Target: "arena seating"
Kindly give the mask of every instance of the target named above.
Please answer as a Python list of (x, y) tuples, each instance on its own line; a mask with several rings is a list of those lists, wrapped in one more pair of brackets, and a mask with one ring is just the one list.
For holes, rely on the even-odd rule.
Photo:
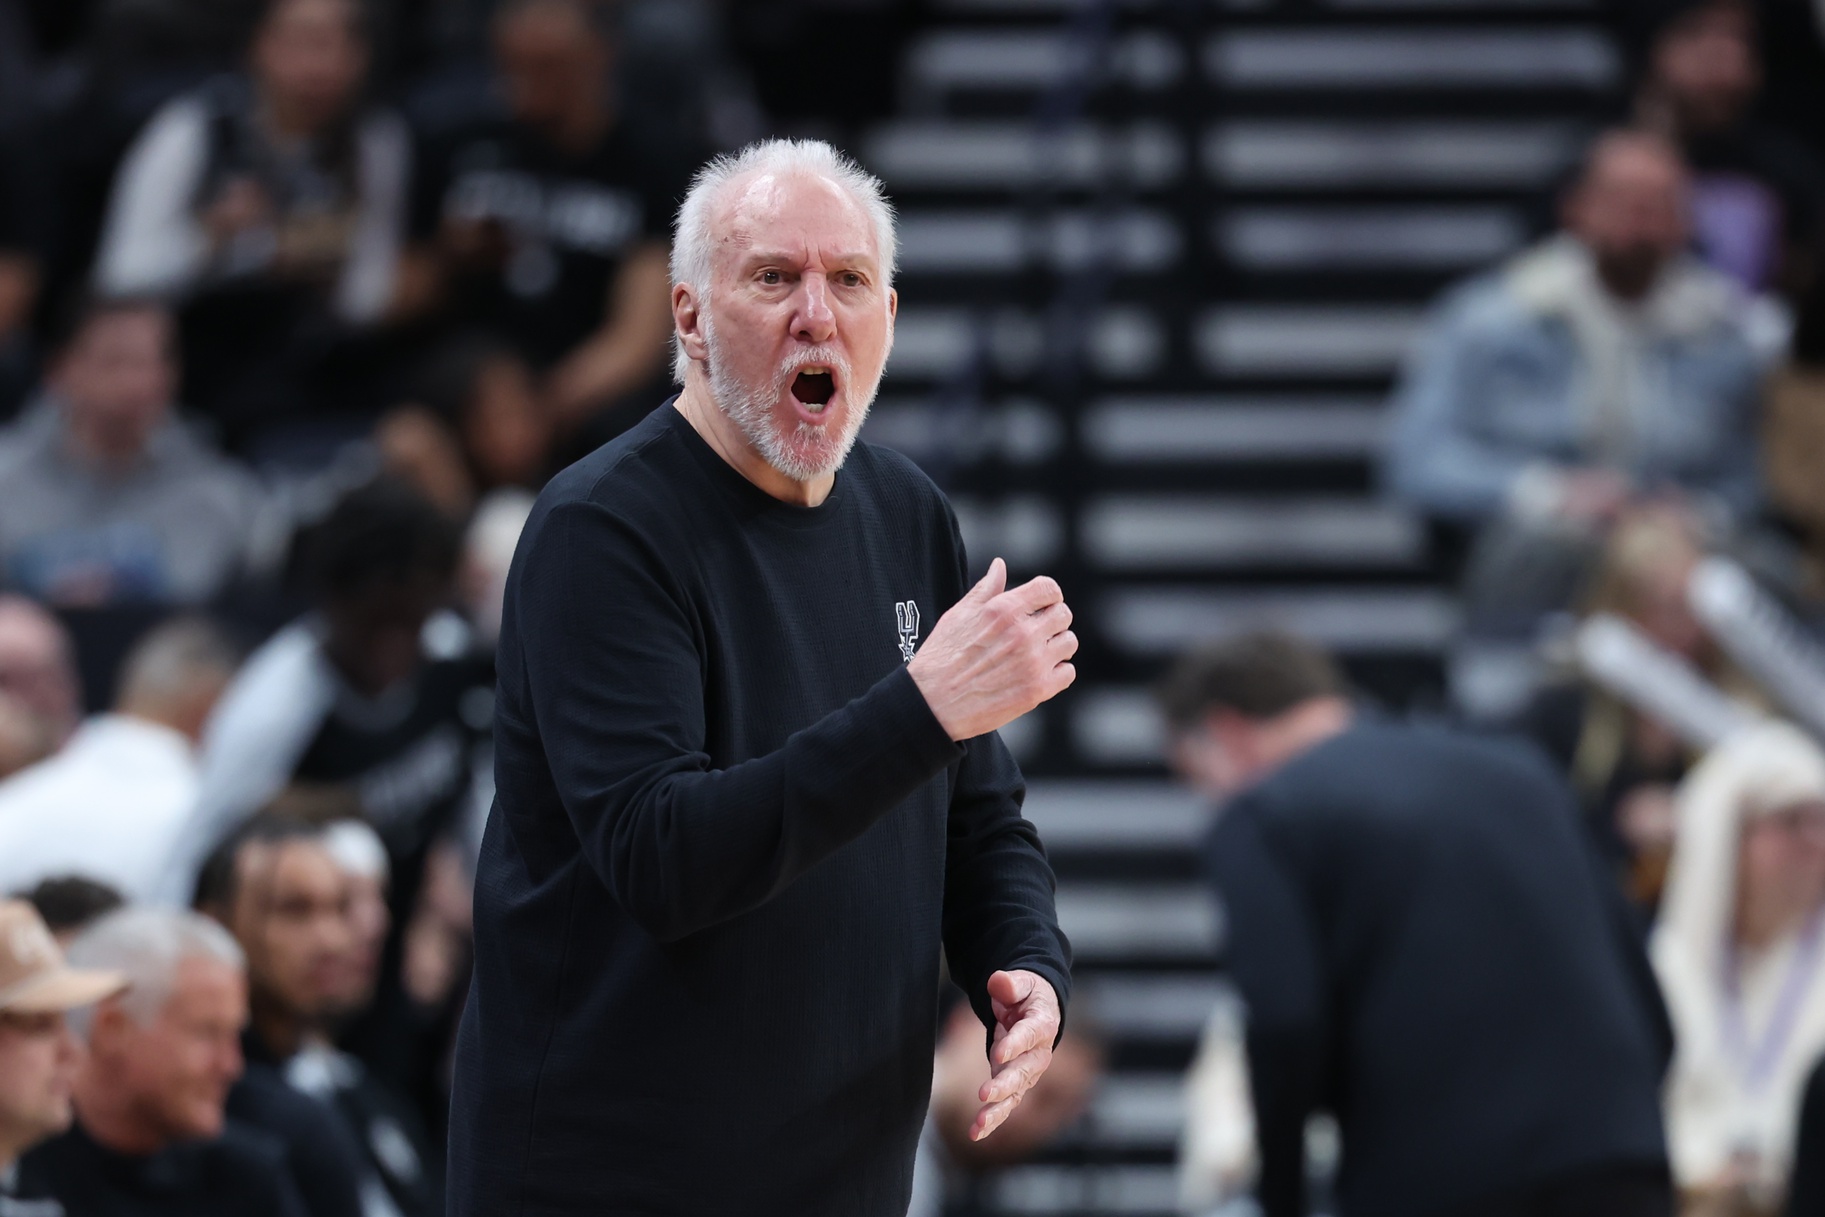
[(1081, 1006), (1111, 1037), (1113, 1074), (1078, 1138), (1044, 1162), (1007, 1173), (988, 1199), (999, 1212), (1166, 1213), (1174, 1210), (1173, 1150), (1182, 1118), (1178, 1079), (1218, 991), (1219, 920), (1200, 885), (1196, 855), (1203, 809), (1166, 781), (1145, 684), (1172, 651), (1236, 624), (1278, 623), (1338, 649), (1363, 687), (1407, 708), (1439, 705), (1457, 617), (1427, 524), (1378, 498), (1373, 479), (1385, 390), (1426, 303), (1446, 282), (1517, 250), (1545, 223), (1552, 189), (1595, 120), (1615, 108), (1624, 64), (1592, 5), (1574, 0), (939, 0), (903, 58), (899, 115), (869, 133), (859, 150), (902, 208), (902, 301), (897, 346), (868, 436), (919, 458), (954, 496), (977, 564), (1000, 552), (1019, 578), (1043, 570), (1061, 578), (1084, 642), (1077, 688), (1005, 732), (1035, 778), (1029, 806), (1058, 864), (1060, 916), (1078, 948)]

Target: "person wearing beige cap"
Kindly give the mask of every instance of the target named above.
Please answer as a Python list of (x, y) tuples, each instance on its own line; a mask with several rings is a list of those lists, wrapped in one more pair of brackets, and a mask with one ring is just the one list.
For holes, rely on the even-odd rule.
[(15, 1192), (14, 1162), (33, 1145), (66, 1130), (72, 1122), (72, 1093), (81, 1050), (64, 1018), (67, 1012), (121, 992), (126, 978), (115, 972), (79, 970), (69, 967), (37, 910), (24, 901), (0, 901), (0, 1214), (32, 1200), (33, 1211), (46, 1215), (62, 1211), (46, 1198), (28, 1198)]
[(231, 936), (213, 921), (188, 911), (132, 906), (102, 917), (72, 941), (68, 956), (76, 964), (119, 971), (132, 983), (122, 994), (105, 998), (73, 1021), (86, 1046), (71, 1089), (75, 1120), (66, 1131), (35, 1147), (18, 1164), (19, 1181), (60, 1202), (70, 1217), (307, 1217), (281, 1142), (227, 1119), (223, 1108), (230, 1088), (243, 1070), (238, 1037), (248, 1015), (243, 954)]

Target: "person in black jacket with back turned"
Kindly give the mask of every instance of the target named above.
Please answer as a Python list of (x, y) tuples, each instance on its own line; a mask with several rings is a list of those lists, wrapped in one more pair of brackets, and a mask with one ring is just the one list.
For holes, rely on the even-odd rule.
[(1284, 635), (1258, 634), (1218, 643), (1183, 658), (1159, 687), (1176, 769), (1225, 804), (1209, 840), (1208, 862), (1228, 926), (1228, 962), (1248, 1009), (1247, 1045), (1260, 1155), (1259, 1195), (1267, 1217), (1303, 1217), (1305, 1119), (1319, 1109), (1335, 1114), (1344, 1144), (1337, 1192), (1341, 1217), (1669, 1217), (1672, 1202), (1657, 1090), (1671, 1054), (1670, 1024), (1625, 906), (1581, 827), (1574, 795), (1538, 752), (1519, 743), (1359, 718), (1329, 658)]
[(770, 140), (706, 167), (680, 210), (671, 296), (683, 393), (549, 484), (527, 522), (508, 582), (498, 654), (495, 799), (476, 868), (474, 984), (459, 1036), (451, 1117), (449, 1198), (452, 1217), (575, 1214), (903, 1217), (914, 1152), (930, 1095), (941, 955), (994, 1039), (971, 1136), (989, 1136), (1048, 1065), (1067, 997), (1070, 957), (1055, 917), (1052, 871), (1021, 808), (1022, 777), (995, 730), (1069, 685), (1076, 642), (1058, 585), (1043, 577), (1008, 590), (1003, 562), (971, 588), (956, 520), (938, 489), (904, 457), (854, 441), (884, 366), (894, 318), (892, 217), (876, 181), (823, 143)]

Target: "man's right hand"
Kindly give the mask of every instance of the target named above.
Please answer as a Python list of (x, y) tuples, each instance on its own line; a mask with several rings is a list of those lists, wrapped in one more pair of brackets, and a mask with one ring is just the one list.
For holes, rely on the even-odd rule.
[(1006, 564), (998, 557), (990, 565), (987, 575), (943, 615), (909, 665), (909, 671), (938, 721), (952, 739), (960, 742), (998, 729), (1056, 695), (1074, 681), (1077, 638), (1069, 628), (1073, 617), (1055, 580), (1041, 576), (1013, 589), (1006, 589)]

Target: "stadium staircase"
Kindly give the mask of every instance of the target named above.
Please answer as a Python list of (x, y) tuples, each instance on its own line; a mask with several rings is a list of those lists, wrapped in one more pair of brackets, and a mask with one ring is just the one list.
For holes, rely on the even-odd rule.
[(1083, 643), (1077, 687), (1004, 732), (1033, 778), (1029, 807), (1059, 868), (1059, 912), (1078, 950), (1080, 1006), (1108, 1035), (1113, 1071), (1081, 1128), (1046, 1160), (1005, 1173), (984, 1200), (993, 1213), (1165, 1214), (1175, 1211), (1175, 1149), (1183, 1117), (1180, 1078), (1221, 987), (1215, 966), (1222, 928), (1197, 879), (1203, 809), (1167, 782), (1146, 685), (1175, 650), (1233, 626), (1271, 622), (1332, 645), (1364, 688), (1405, 707), (1438, 705), (1457, 620), (1425, 522), (1377, 497), (1373, 475), (1389, 381), (1427, 302), (1443, 284), (1526, 244), (1594, 116), (1616, 106), (1624, 64), (1594, 5), (1573, 0), (927, 0), (927, 17), (904, 51), (897, 116), (864, 134), (858, 151), (899, 203), (903, 246), (897, 347), (867, 436), (915, 457), (954, 495), (977, 568), (1001, 553), (1016, 576), (1057, 574), (1076, 610)]

